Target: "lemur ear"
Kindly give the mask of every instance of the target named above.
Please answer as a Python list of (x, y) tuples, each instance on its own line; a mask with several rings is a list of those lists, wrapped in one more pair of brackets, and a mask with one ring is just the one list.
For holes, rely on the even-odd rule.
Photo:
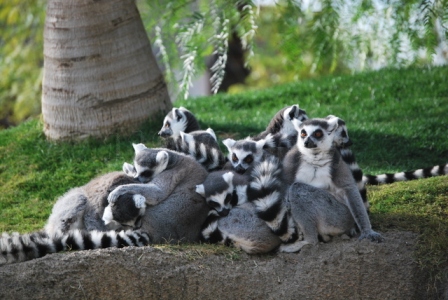
[(230, 138), (223, 140), (222, 142), (228, 149), (230, 153), (230, 150), (234, 145), (236, 142), (236, 141)]
[(168, 163), (169, 155), (166, 151), (159, 151), (156, 156), (156, 163), (159, 165), (166, 165)]
[(295, 117), (299, 109), (298, 105), (296, 104), (294, 105), (293, 105), (285, 111), (285, 115), (288, 116), (289, 120), (293, 120)]
[(234, 176), (234, 173), (232, 172), (228, 172), (222, 175), (222, 176), (225, 182), (226, 182), (230, 185), (232, 185), (232, 181)]
[(134, 149), (135, 153), (136, 154), (144, 149), (147, 149), (147, 147), (143, 144), (142, 143), (136, 144), (133, 143), (132, 145)]
[(131, 177), (135, 177), (137, 176), (137, 172), (134, 166), (133, 165), (126, 162), (125, 161), (122, 168), (125, 173), (129, 176)]
[(111, 208), (111, 206), (109, 205), (105, 208), (102, 219), (104, 221), (105, 225), (107, 225), (113, 220), (113, 216)]
[(214, 133), (213, 129), (209, 128), (205, 131), (208, 132), (215, 140), (216, 142), (217, 140), (217, 138), (215, 132)]
[(205, 197), (205, 189), (203, 184), (199, 184), (201, 185), (196, 185), (196, 193), (200, 194), (201, 196)]
[(146, 198), (139, 194), (135, 194), (134, 196), (133, 194), (133, 198), (136, 208), (140, 208), (139, 209), (147, 207), (146, 206)]
[(265, 140), (267, 139), (262, 139), (260, 140), (255, 142), (256, 144), (256, 148), (258, 152), (259, 150), (260, 152), (261, 148), (262, 150), (267, 141)]
[(172, 112), (173, 116), (173, 118), (174, 118), (178, 121), (182, 119), (183, 116), (181, 112), (178, 108), (173, 108)]
[(332, 115), (328, 116), (331, 118), (327, 119), (327, 123), (329, 124), (328, 131), (330, 135), (332, 133), (338, 128), (339, 124), (338, 124), (340, 119), (337, 117)]

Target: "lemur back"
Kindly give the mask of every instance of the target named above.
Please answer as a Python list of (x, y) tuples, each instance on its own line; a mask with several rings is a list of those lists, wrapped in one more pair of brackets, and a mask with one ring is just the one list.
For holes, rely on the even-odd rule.
[(334, 144), (334, 135), (338, 125), (338, 120), (333, 119), (314, 119), (306, 120), (297, 127), (299, 134), (297, 146), (290, 150), (283, 162), (284, 168), (284, 180), (291, 185), (288, 194), (287, 200), (289, 204), (292, 217), (304, 234), (304, 240), (281, 246), (279, 251), (290, 252), (297, 251), (306, 244), (317, 244), (319, 234), (327, 241), (330, 236), (354, 231), (352, 227), (356, 224), (361, 233), (359, 239), (365, 238), (378, 242), (382, 241), (381, 235), (372, 230), (369, 218), (357, 186), (349, 167), (342, 159), (341, 155)]

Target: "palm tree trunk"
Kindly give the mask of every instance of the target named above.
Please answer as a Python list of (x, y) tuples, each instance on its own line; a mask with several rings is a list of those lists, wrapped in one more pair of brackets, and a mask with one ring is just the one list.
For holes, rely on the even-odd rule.
[(44, 34), (44, 71), (42, 101), (42, 111), (44, 123), (44, 132), (50, 140), (78, 140), (89, 136), (104, 137), (117, 132), (127, 134), (132, 133), (146, 120), (159, 114), (163, 114), (172, 107), (164, 79), (152, 53), (151, 47), (134, 0), (113, 0), (103, 1), (81, 0), (48, 0)]

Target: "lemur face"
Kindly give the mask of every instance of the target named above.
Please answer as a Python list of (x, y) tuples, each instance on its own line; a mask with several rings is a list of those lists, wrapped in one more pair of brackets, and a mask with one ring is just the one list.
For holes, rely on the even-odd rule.
[(163, 125), (161, 129), (158, 133), (158, 135), (164, 138), (171, 137), (175, 137), (179, 136), (180, 132), (185, 130), (187, 126), (187, 118), (182, 108), (173, 108), (173, 110), (164, 118)]
[(242, 140), (236, 141), (232, 139), (227, 139), (222, 142), (225, 144), (229, 152), (228, 158), (232, 165), (234, 169), (237, 173), (242, 174), (252, 166), (261, 160), (263, 153), (263, 147), (265, 143), (265, 140), (256, 141), (248, 140)]
[(134, 165), (124, 163), (123, 167), (123, 171), (129, 176), (133, 177), (137, 179), (142, 183), (146, 183), (152, 180), (155, 176), (159, 174), (165, 170), (168, 164), (169, 158), (169, 152), (158, 149), (152, 149), (146, 148), (146, 146), (142, 144), (133, 144), (135, 152)]
[(337, 120), (335, 119), (328, 120), (324, 119), (311, 119), (305, 121), (301, 124), (297, 128), (299, 136), (298, 140), (298, 144), (299, 150), (310, 153), (317, 153), (327, 151), (331, 149), (334, 140), (335, 132), (338, 126)]
[(234, 176), (232, 172), (228, 172), (216, 177), (211, 177), (206, 180), (203, 184), (196, 186), (196, 192), (204, 197), (209, 207), (217, 212), (219, 216), (227, 216), (231, 208), (236, 205), (237, 200), (234, 191), (234, 187), (232, 182), (233, 176)]
[(110, 204), (105, 208), (102, 219), (109, 230), (125, 230), (130, 229), (134, 230), (141, 227), (141, 219), (145, 213), (146, 207), (146, 199), (142, 195), (136, 194), (124, 194), (118, 198), (116, 202)]
[(339, 148), (347, 148), (351, 146), (353, 144), (348, 135), (348, 132), (345, 121), (335, 116), (331, 115), (330, 115), (325, 118), (326, 120), (330, 120), (334, 118), (338, 121), (338, 126), (335, 131), (334, 136), (334, 144)]

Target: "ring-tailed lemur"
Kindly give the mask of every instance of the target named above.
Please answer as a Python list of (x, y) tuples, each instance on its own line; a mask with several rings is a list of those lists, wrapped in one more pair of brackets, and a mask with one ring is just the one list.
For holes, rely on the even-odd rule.
[[(58, 199), (53, 207), (52, 212), (43, 230), (38, 232), (21, 235), (17, 233), (10, 235), (4, 233), (0, 239), (1, 256), (5, 258), (8, 263), (17, 262), (40, 257), (49, 253), (53, 253), (70, 249), (90, 249), (148, 244), (151, 240), (148, 234), (139, 231), (135, 232), (128, 231), (119, 233), (114, 232), (126, 229), (135, 229), (139, 227), (139, 220), (145, 212), (141, 210), (141, 195), (123, 194), (117, 200), (113, 215), (117, 219), (112, 223), (104, 222), (101, 218), (107, 209), (108, 202), (107, 197), (111, 190), (120, 185), (134, 183), (134, 179), (122, 172), (112, 172), (94, 178), (84, 186), (73, 188)], [(131, 209), (135, 207), (140, 209)]]
[[(136, 230), (130, 230), (117, 232), (113, 230), (105, 232), (96, 230), (89, 231), (76, 229), (68, 231), (64, 233), (59, 231), (50, 234), (44, 231), (21, 235), (17, 233), (9, 234), (3, 233), (0, 238), (0, 265), (7, 263), (15, 263), (42, 257), (48, 254), (64, 251), (73, 250), (87, 250), (114, 247), (122, 248), (128, 246), (145, 246), (151, 244), (151, 239), (147, 233)], [(1, 260), (2, 256), (4, 261)]]
[(266, 140), (262, 139), (258, 141), (255, 141), (249, 138), (242, 140), (236, 141), (230, 138), (223, 140), (223, 144), (227, 147), (228, 151), (228, 160), (231, 167), (227, 166), (223, 169), (231, 169), (235, 170), (238, 174), (245, 174), (249, 175), (252, 167), (256, 164), (262, 161), (269, 154), (263, 150)]
[(288, 135), (288, 136), (293, 135), (297, 137), (295, 128), (292, 122), (295, 119), (301, 122), (309, 118), (308, 117), (305, 110), (300, 109), (298, 104), (286, 107), (277, 112), (271, 120), (266, 129), (262, 132), (253, 138), (253, 140), (260, 140), (266, 138), (269, 134), (274, 135), (278, 133)]
[(306, 244), (317, 244), (319, 234), (325, 239), (329, 236), (340, 234), (352, 231), (356, 223), (361, 233), (359, 239), (367, 238), (378, 243), (384, 239), (380, 234), (372, 230), (369, 218), (351, 171), (347, 164), (342, 160), (341, 155), (334, 144), (334, 137), (339, 121), (335, 118), (328, 119), (312, 119), (302, 122), (297, 129), (299, 133), (297, 146), (289, 151), (283, 162), (284, 168), (284, 179), (290, 186), (287, 199), (290, 206), (291, 215), (304, 235), (304, 240), (281, 246), (279, 251), (286, 252), (297, 252)]
[(252, 203), (245, 203), (235, 207), (230, 210), (228, 215), (223, 217), (218, 215), (215, 210), (210, 210), (209, 216), (205, 222), (201, 231), (203, 241), (209, 243), (220, 243), (229, 246), (233, 246), (242, 250), (249, 254), (257, 254), (268, 253), (278, 248), (281, 243), (280, 239), (257, 215)]
[[(203, 184), (197, 186), (196, 191), (200, 194), (205, 197), (208, 204), (216, 213), (212, 214), (218, 216), (226, 216), (234, 207), (239, 206), (247, 202), (252, 204), (257, 216), (262, 220), (266, 222), (266, 224), (282, 241), (287, 242), (297, 238), (295, 226), (290, 218), (284, 202), (284, 195), (286, 187), (281, 180), (281, 165), (279, 161), (276, 157), (269, 157), (269, 158), (255, 165), (251, 173), (249, 178), (245, 175), (240, 175), (236, 173), (223, 171), (211, 173)], [(209, 230), (202, 233), (207, 241)], [(219, 231), (219, 226), (214, 229)]]
[(198, 122), (196, 118), (190, 111), (183, 107), (178, 108), (173, 108), (171, 112), (166, 115), (161, 129), (158, 134), (160, 136), (166, 140), (166, 148), (172, 150), (184, 153), (192, 156), (203, 165), (206, 169), (210, 171), (221, 168), (225, 162), (225, 158), (219, 146), (217, 138), (213, 130), (209, 128), (206, 130), (201, 130)]
[[(184, 132), (188, 133), (199, 130), (201, 129), (198, 121), (194, 115), (190, 111), (183, 107), (178, 108), (174, 108), (165, 116), (162, 127), (158, 134), (160, 136), (167, 139), (179, 136), (180, 132)], [(175, 150), (170, 148), (168, 149)]]
[(218, 216), (226, 216), (232, 208), (238, 205), (241, 205), (247, 201), (247, 187), (249, 183), (249, 179), (247, 176), (241, 175), (232, 171), (216, 171), (210, 173), (202, 184), (196, 186), (196, 192), (205, 198), (210, 209), (215, 210)]
[[(325, 119), (330, 122), (333, 120), (337, 121), (338, 126), (335, 130), (333, 142), (340, 153), (343, 160), (346, 162), (350, 169), (357, 185), (359, 191), (363, 200), (364, 205), (368, 212), (370, 206), (368, 201), (366, 185), (363, 181), (363, 172), (357, 163), (355, 156), (353, 152), (350, 147), (353, 143), (349, 137), (348, 132), (345, 121), (333, 115), (328, 115)], [(300, 124), (296, 124), (297, 127)]]
[(208, 173), (198, 162), (188, 155), (165, 149), (151, 149), (141, 144), (133, 144), (135, 152), (134, 165), (126, 163), (122, 167), (128, 175), (138, 180), (140, 183), (118, 186), (108, 196), (109, 203), (113, 204), (122, 194), (141, 194), (146, 200), (146, 212), (142, 221), (141, 230), (148, 232), (154, 243), (179, 242), (195, 242), (199, 241), (201, 227), (207, 216), (209, 209), (204, 199), (195, 192), (196, 185), (201, 184), (206, 178)]
[(251, 139), (257, 141), (265, 138), (266, 142), (264, 148), (271, 153), (279, 157), (284, 157), (287, 151), (296, 144), (297, 138), (297, 133), (292, 122), (294, 120), (301, 122), (309, 118), (308, 117), (305, 111), (299, 108), (298, 103), (284, 108), (277, 112), (272, 119), (265, 130)]

